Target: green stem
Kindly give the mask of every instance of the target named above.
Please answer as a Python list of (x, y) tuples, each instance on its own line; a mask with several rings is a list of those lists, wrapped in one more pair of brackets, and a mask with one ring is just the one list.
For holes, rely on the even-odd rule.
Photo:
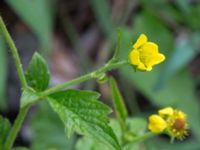
[(0, 29), (4, 36), (12, 52), (13, 57), (17, 70), (20, 80), (20, 81), (22, 88), (26, 88), (27, 87), (27, 83), (25, 77), (22, 67), (21, 60), (20, 62), (19, 53), (18, 55), (17, 49), (7, 29), (3, 20), (1, 16), (0, 17)]
[(105, 65), (101, 68), (93, 72), (80, 77), (69, 81), (67, 82), (54, 87), (47, 90), (40, 94), (43, 96), (47, 96), (58, 91), (68, 87), (75, 84), (83, 82), (92, 78), (97, 78), (100, 74), (105, 73), (105, 72), (119, 67), (128, 63), (127, 61), (119, 61), (121, 62), (117, 62), (112, 64), (107, 64)]
[(155, 134), (151, 132), (148, 132), (143, 135), (138, 137), (137, 137), (132, 141), (130, 142), (133, 143), (138, 143), (143, 141), (156, 135), (157, 134)]
[[(20, 81), (22, 89), (25, 89), (27, 86), (27, 84), (25, 76), (23, 71), (22, 66), (18, 52), (16, 47), (9, 33), (1, 16), (0, 17), (0, 30), (4, 36), (12, 52), (12, 57), (13, 55), (14, 62), (16, 66)], [(18, 115), (10, 132), (6, 140), (5, 145), (5, 150), (9, 150), (11, 149), (15, 139), (21, 127), (23, 121), (26, 115), (29, 108), (30, 107), (24, 107), (26, 108), (21, 109)]]
[(10, 132), (7, 138), (5, 145), (5, 150), (9, 150), (11, 149), (17, 135), (21, 127), (23, 121), (27, 113), (27, 110), (28, 112), (30, 106), (29, 106), (22, 108), (19, 113)]
[(120, 48), (121, 48), (122, 36), (122, 30), (119, 28), (117, 32), (118, 37), (117, 40), (117, 46), (115, 50), (114, 54), (111, 60), (109, 61), (113, 62), (116, 61), (119, 54)]

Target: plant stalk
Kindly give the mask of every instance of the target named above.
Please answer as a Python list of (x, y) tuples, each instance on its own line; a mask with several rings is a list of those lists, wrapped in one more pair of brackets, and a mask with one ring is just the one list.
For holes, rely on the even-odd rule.
[(93, 72), (77, 78), (64, 83), (49, 89), (41, 93), (42, 97), (43, 95), (44, 97), (54, 93), (58, 91), (68, 87), (72, 85), (80, 83), (88, 80), (92, 78), (97, 78), (100, 74), (105, 73), (105, 72), (119, 67), (128, 63), (127, 61), (119, 61), (121, 62), (117, 62), (112, 64), (107, 64), (105, 65), (101, 68)]
[(143, 135), (136, 138), (132, 141), (130, 142), (133, 143), (138, 143), (143, 141), (156, 135), (157, 134), (155, 134), (151, 132), (148, 132)]
[[(25, 76), (23, 70), (20, 58), (16, 47), (9, 33), (3, 20), (1, 16), (0, 17), (0, 30), (4, 36), (11, 50), (15, 65), (16, 65), (17, 70), (21, 85), (22, 89), (23, 89), (27, 88), (27, 84)], [(5, 145), (5, 150), (9, 150), (11, 149), (13, 144), (20, 129), (24, 119), (26, 115), (29, 108), (29, 106), (22, 108), (19, 113), (10, 132), (6, 140)]]
[(28, 107), (25, 107), (21, 109), (20, 110), (20, 111), (17, 117), (11, 130), (6, 140), (5, 146), (5, 150), (9, 150), (11, 149), (13, 144), (20, 129), (22, 125), (24, 119), (30, 107), (31, 106), (26, 106)]
[(16, 47), (7, 29), (3, 20), (1, 16), (0, 17), (0, 29), (6, 40), (12, 52), (12, 55), (16, 66), (20, 81), (21, 85), (22, 88), (26, 88), (27, 86), (27, 84), (25, 76), (23, 71), (22, 66), (18, 52)]

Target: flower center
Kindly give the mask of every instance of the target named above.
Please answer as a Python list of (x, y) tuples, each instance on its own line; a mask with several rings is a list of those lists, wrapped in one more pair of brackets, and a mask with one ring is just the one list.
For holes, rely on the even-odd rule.
[(144, 47), (140, 47), (138, 50), (140, 54), (139, 57), (140, 57), (140, 61), (147, 67), (152, 60), (152, 58), (155, 54), (151, 51), (143, 48)]
[(181, 118), (177, 118), (179, 119), (176, 119), (173, 125), (173, 128), (177, 130), (178, 131), (183, 130), (184, 129), (186, 124), (185, 125), (185, 120)]

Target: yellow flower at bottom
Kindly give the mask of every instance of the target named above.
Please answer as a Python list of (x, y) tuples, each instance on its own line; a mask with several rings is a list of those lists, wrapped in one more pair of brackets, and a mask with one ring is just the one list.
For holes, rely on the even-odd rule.
[(189, 126), (187, 121), (187, 117), (185, 113), (179, 110), (174, 109), (170, 107), (165, 107), (167, 108), (160, 109), (158, 112), (158, 114), (154, 114), (149, 117), (149, 122), (148, 127), (151, 132), (156, 133), (162, 133), (162, 132), (167, 134), (173, 138), (176, 138), (181, 140), (185, 138), (188, 134), (188, 130)]
[(134, 45), (132, 50), (129, 54), (129, 60), (132, 65), (136, 66), (137, 69), (143, 71), (151, 71), (153, 66), (160, 63), (165, 60), (165, 56), (164, 55), (159, 53), (157, 44), (156, 44), (152, 42), (148, 42), (148, 41), (147, 37), (143, 34), (141, 34)]
[(163, 118), (158, 115), (154, 115), (156, 114), (152, 115), (149, 117), (149, 123), (148, 127), (151, 132), (156, 133), (161, 133), (167, 126), (166, 122)]
[(179, 110), (174, 110), (174, 112), (172, 116), (168, 118), (167, 123), (168, 121), (167, 133), (171, 136), (173, 137), (181, 140), (185, 138), (188, 134), (188, 128), (187, 117), (185, 113)]

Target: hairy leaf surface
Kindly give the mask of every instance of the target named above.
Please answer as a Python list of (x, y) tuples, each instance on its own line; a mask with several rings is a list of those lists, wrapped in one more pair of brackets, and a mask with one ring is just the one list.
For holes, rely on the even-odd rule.
[(118, 150), (120, 149), (120, 147), (117, 140), (115, 135), (110, 127), (109, 128), (107, 115), (112, 111), (109, 107), (97, 100), (99, 98), (99, 94), (95, 92), (88, 91), (72, 90), (67, 90), (65, 91), (59, 92), (52, 95), (50, 97), (49, 101), (53, 109), (57, 112), (64, 123), (65, 125), (68, 136), (69, 136), (75, 131), (80, 134), (88, 136), (106, 144)]

